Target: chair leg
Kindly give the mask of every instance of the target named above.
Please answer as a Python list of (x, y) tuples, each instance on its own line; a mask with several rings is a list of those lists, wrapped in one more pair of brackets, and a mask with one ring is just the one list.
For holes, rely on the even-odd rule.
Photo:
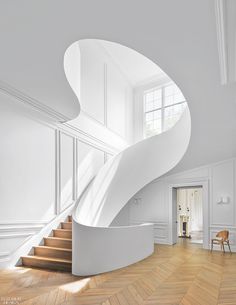
[(231, 250), (230, 244), (228, 240), (227, 242), (230, 253), (232, 253)]
[(224, 254), (225, 252), (224, 243), (222, 241), (222, 247)]
[(213, 239), (211, 242), (211, 253), (213, 249)]
[(220, 242), (220, 247), (222, 253), (223, 251), (222, 242), (221, 244)]

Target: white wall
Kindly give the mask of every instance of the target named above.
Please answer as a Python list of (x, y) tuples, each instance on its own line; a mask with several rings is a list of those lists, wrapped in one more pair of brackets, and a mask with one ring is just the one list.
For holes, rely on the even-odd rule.
[(89, 40), (82, 40), (79, 44), (80, 51), (81, 65), (81, 87), (80, 102), (82, 111), (86, 113), (96, 120), (103, 124), (105, 123), (105, 104), (104, 102), (105, 98), (104, 81), (106, 70), (104, 55), (96, 44)]
[(33, 110), (23, 105), (14, 99), (0, 93), (0, 138), (1, 142), (0, 157), (0, 240), (0, 267), (7, 266), (21, 246), (23, 249), (30, 239), (34, 240), (35, 236), (62, 213), (65, 209), (73, 205), (82, 190), (92, 178), (110, 155), (107, 151), (101, 149), (98, 141), (97, 146), (81, 141), (79, 135), (61, 126), (57, 126), (45, 121)]
[[(188, 185), (189, 183), (198, 185), (204, 182), (209, 185), (208, 203), (209, 207), (208, 223), (209, 239), (213, 237), (217, 232), (223, 229), (228, 229), (230, 232), (230, 238), (234, 251), (236, 251), (236, 200), (235, 196), (236, 190), (236, 159), (230, 159), (224, 161), (172, 175), (167, 175), (149, 184), (134, 196), (116, 218), (114, 221), (118, 225), (120, 220), (124, 225), (124, 219), (128, 219), (125, 224), (135, 224), (150, 221), (154, 222), (155, 232), (155, 241), (158, 243), (171, 243), (170, 226), (170, 221), (169, 197), (168, 193), (170, 185)], [(228, 204), (218, 203), (221, 196), (227, 196), (229, 200)], [(125, 212), (128, 217), (125, 218)]]
[(55, 213), (53, 203), (55, 200), (55, 129), (40, 123), (25, 115), (21, 105), (17, 105), (13, 100), (1, 94), (0, 111), (0, 185), (0, 222), (13, 222), (16, 220), (25, 222), (46, 221), (50, 220)]
[[(65, 63), (68, 79), (70, 83), (80, 100), (81, 106), (81, 115), (70, 123), (76, 128), (81, 128), (92, 136), (97, 136), (103, 140), (106, 144), (110, 144), (112, 134), (114, 146), (118, 145), (118, 149), (123, 145), (124, 148), (133, 143), (133, 90), (131, 85), (128, 80), (119, 67), (103, 47), (95, 40), (86, 39), (75, 43), (69, 48)], [(74, 72), (74, 66), (72, 61), (68, 57), (74, 58), (75, 62), (81, 62), (76, 66), (80, 66), (81, 84), (78, 85), (77, 76)]]
[(125, 78), (102, 48), (95, 44), (81, 44), (81, 50), (77, 42), (73, 48), (69, 48), (65, 57), (65, 71), (71, 86), (81, 102), (82, 108), (81, 115), (73, 121), (57, 125), (51, 121), (43, 111), (39, 112), (39, 108), (33, 108), (24, 97), (20, 99), (13, 97), (10, 92), (6, 95), (0, 91), (0, 196), (0, 266), (4, 266), (19, 248), (54, 220), (66, 209), (74, 204), (76, 199), (91, 180), (97, 173), (106, 160), (132, 143), (133, 139), (133, 105), (132, 88)]
[[(127, 109), (124, 109), (123, 101), (121, 101), (121, 118), (120, 127), (118, 123), (119, 115), (114, 122), (114, 132), (87, 115), (83, 115), (82, 122), (77, 129), (71, 122), (58, 126), (50, 121), (42, 114), (37, 113), (33, 108), (20, 102), (11, 96), (0, 93), (0, 138), (1, 142), (0, 157), (0, 240), (0, 266), (6, 265), (18, 248), (25, 244), (29, 239), (39, 232), (65, 209), (73, 204), (84, 188), (104, 163), (114, 154), (126, 147), (130, 139), (131, 130), (124, 129), (124, 117), (130, 123), (130, 117), (132, 109), (132, 98)], [(114, 107), (110, 107), (108, 116), (114, 119), (118, 109)], [(113, 103), (119, 103), (119, 99), (115, 98)], [(113, 91), (115, 95), (120, 96), (117, 91)], [(91, 89), (95, 97), (96, 92)], [(120, 132), (122, 136), (116, 133)]]
[(15, 250), (24, 242), (39, 231), (51, 220), (56, 216), (58, 203), (57, 199), (55, 174), (56, 170), (56, 129), (45, 123), (43, 124), (39, 121), (34, 119), (28, 111), (18, 102), (14, 99), (0, 93), (0, 180), (0, 266), (2, 261), (8, 261)]
[(77, 176), (78, 174), (77, 183), (77, 191), (79, 197), (80, 195), (89, 183), (94, 176), (95, 176), (106, 160), (106, 155), (103, 151), (96, 148), (83, 142), (79, 141), (78, 142), (78, 147), (77, 151), (78, 157), (77, 155), (78, 160), (77, 165)]

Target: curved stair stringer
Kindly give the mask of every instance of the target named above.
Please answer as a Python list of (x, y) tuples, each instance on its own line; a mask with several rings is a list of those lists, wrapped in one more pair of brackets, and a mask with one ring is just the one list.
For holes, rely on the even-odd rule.
[(150, 182), (166, 173), (179, 163), (186, 151), (189, 143), (191, 131), (191, 122), (189, 110), (187, 107), (182, 116), (173, 128), (159, 135), (148, 138), (131, 146), (107, 162), (101, 169), (98, 174), (85, 191), (80, 198), (73, 213), (72, 273), (76, 275), (91, 275), (109, 271), (123, 267), (138, 261), (152, 254), (154, 245), (153, 236), (153, 224), (145, 224), (133, 226), (113, 227), (109, 227), (114, 218), (133, 196), (141, 189)]

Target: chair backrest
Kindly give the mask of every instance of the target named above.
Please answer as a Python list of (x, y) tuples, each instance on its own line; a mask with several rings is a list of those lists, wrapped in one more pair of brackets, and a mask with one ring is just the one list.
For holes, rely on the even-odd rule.
[(228, 240), (229, 235), (229, 231), (228, 230), (224, 230), (219, 232), (216, 234), (216, 237), (218, 237), (222, 238), (223, 242), (224, 241)]

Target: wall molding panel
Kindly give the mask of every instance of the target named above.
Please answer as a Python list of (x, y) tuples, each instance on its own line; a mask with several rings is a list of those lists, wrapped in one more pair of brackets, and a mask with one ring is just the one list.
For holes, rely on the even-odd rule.
[[(78, 186), (78, 141), (84, 143), (90, 147), (98, 150), (103, 153), (103, 165), (106, 160), (105, 155), (112, 155), (118, 151), (116, 148), (106, 143), (100, 139), (92, 136), (88, 133), (67, 124), (60, 124), (50, 121), (44, 117), (44, 110), (40, 111), (30, 103), (19, 103), (19, 100), (10, 91), (2, 95), (3, 103), (4, 107), (9, 107), (9, 114), (16, 113), (16, 126), (9, 125), (9, 136), (13, 130), (19, 130), (18, 138), (22, 136), (21, 144), (25, 146), (27, 153), (21, 153), (22, 166), (19, 169), (20, 171), (31, 162), (35, 163), (40, 162), (36, 168), (43, 173), (49, 173), (49, 177), (53, 178), (53, 189), (50, 189), (50, 198), (43, 195), (45, 200), (42, 203), (42, 209), (38, 206), (42, 219), (37, 219), (34, 210), (34, 201), (33, 194), (38, 192), (36, 184), (28, 193), (24, 195), (18, 200), (10, 197), (11, 204), (17, 204), (17, 209), (22, 205), (20, 216), (16, 211), (15, 216), (9, 211), (11, 221), (0, 221), (0, 268), (4, 268), (10, 266), (14, 266), (17, 262), (20, 256), (25, 255), (29, 252), (33, 245), (39, 244), (43, 237), (47, 235), (68, 215), (76, 202), (78, 195), (77, 184)], [(71, 150), (67, 152), (71, 168), (72, 186), (70, 195), (72, 200), (62, 207), (61, 204), (62, 199), (61, 195), (62, 161), (62, 136), (71, 139)], [(36, 154), (36, 148), (27, 147), (27, 137), (23, 135), (23, 131), (26, 135), (26, 127), (31, 136), (37, 139), (37, 143), (43, 143), (38, 148), (38, 152), (42, 157), (31, 158), (32, 153)], [(30, 220), (22, 219), (28, 217), (22, 215), (26, 204), (24, 198), (29, 201), (26, 197), (31, 198), (32, 206), (27, 206), (32, 216), (28, 216)], [(46, 136), (46, 140), (38, 139), (41, 135)], [(12, 156), (14, 156), (14, 149), (10, 145)], [(63, 162), (64, 169), (67, 168), (66, 160)], [(7, 146), (10, 140), (6, 138)], [(46, 162), (44, 165), (44, 158), (46, 158)], [(64, 152), (66, 148), (64, 142)], [(5, 115), (4, 111), (1, 115)], [(19, 128), (16, 127), (20, 123)], [(15, 141), (15, 137), (11, 140)], [(28, 178), (26, 176), (26, 184)]]
[(57, 216), (60, 212), (60, 193), (61, 195), (60, 188), (60, 132), (59, 130), (55, 130), (55, 212)]
[[(232, 246), (232, 251), (236, 252), (236, 200), (235, 196), (236, 188), (236, 158), (232, 158), (224, 160), (179, 173), (163, 177), (155, 180), (137, 193), (129, 202), (127, 207), (123, 213), (121, 218), (116, 220), (116, 225), (124, 219), (128, 219), (124, 225), (139, 224), (149, 222), (154, 223), (154, 238), (156, 243), (165, 244), (172, 244), (172, 209), (170, 209), (170, 204), (172, 207), (172, 201), (170, 195), (170, 189), (180, 187), (195, 187), (199, 185), (203, 185), (203, 216), (204, 234), (203, 238), (204, 242), (204, 248), (209, 248), (211, 238), (219, 231), (226, 229), (230, 231), (230, 238)], [(218, 197), (222, 196), (228, 196), (229, 202), (225, 204), (218, 204)], [(135, 198), (139, 200), (139, 204), (134, 205)]]
[(28, 222), (24, 222), (20, 223), (19, 222), (11, 223), (7, 224), (7, 223), (3, 225), (1, 222), (0, 226), (0, 239), (3, 238), (9, 238), (22, 237), (29, 236), (33, 235), (41, 230), (44, 226), (48, 224), (49, 222), (40, 222), (36, 221), (29, 224)]
[(0, 80), (0, 91), (10, 96), (15, 98), (16, 100), (29, 106), (43, 114), (48, 116), (49, 118), (60, 122), (64, 122), (69, 120), (69, 118), (62, 114), (58, 112), (39, 101), (35, 99), (15, 88), (4, 82)]
[[(76, 162), (74, 153), (75, 147), (75, 139), (73, 136), (63, 132), (60, 132), (59, 135), (60, 142), (59, 153), (59, 183), (58, 187), (60, 195), (59, 206), (59, 212), (61, 212), (69, 205), (73, 204), (75, 200), (74, 197), (75, 191), (74, 187), (76, 178), (74, 174), (75, 170)], [(70, 183), (70, 179), (66, 179), (66, 184), (62, 186), (63, 180), (63, 176), (64, 172), (66, 172), (65, 174), (72, 178)], [(67, 200), (67, 199), (69, 195), (71, 197), (68, 202), (64, 202), (61, 200), (65, 199)], [(66, 141), (64, 144), (68, 144), (64, 147), (64, 151), (63, 149), (63, 142)], [(70, 168), (71, 170), (70, 174), (66, 171)], [(71, 152), (67, 154), (70, 148), (71, 148)], [(69, 191), (69, 186), (71, 186), (71, 191)], [(63, 164), (63, 160), (64, 162), (66, 161), (67, 162)]]
[[(96, 137), (78, 127), (76, 124), (72, 124), (71, 121), (67, 122), (70, 119), (60, 114), (48, 107), (37, 101), (34, 103), (28, 101), (34, 101), (34, 99), (30, 97), (8, 85), (0, 80), (0, 91), (5, 94), (13, 98), (17, 102), (21, 102), (27, 106), (25, 113), (31, 117), (34, 120), (43, 125), (56, 130), (64, 132), (80, 140), (85, 142), (87, 144), (104, 151), (110, 154), (115, 154), (119, 152), (119, 149), (107, 143)], [(119, 135), (91, 116), (81, 110), (81, 112), (86, 116), (92, 121), (97, 124), (105, 127), (113, 133), (120, 137)], [(49, 118), (54, 120), (52, 121), (45, 121), (45, 114)], [(65, 122), (62, 124), (58, 124), (58, 120), (60, 122)], [(27, 110), (33, 110), (33, 113), (31, 113)], [(37, 114), (41, 114), (43, 116), (38, 117)]]
[[(228, 225), (222, 226), (213, 226), (213, 224), (210, 228), (210, 240), (215, 237), (218, 232), (224, 230), (228, 230), (229, 232), (229, 237), (231, 249), (234, 252), (236, 252), (236, 227), (234, 226), (226, 226)], [(220, 250), (220, 246), (214, 245), (214, 250)], [(225, 246), (226, 253), (227, 252), (229, 251), (227, 246)], [(209, 249), (211, 245), (210, 243), (209, 247)]]
[[(89, 133), (84, 131), (74, 124), (73, 125), (69, 123), (64, 123), (63, 126), (60, 126), (59, 129), (60, 130), (68, 133), (79, 139), (81, 141), (93, 147), (104, 151), (111, 154), (115, 154), (119, 152), (119, 151), (116, 147), (112, 146), (108, 143), (105, 142), (100, 139), (93, 136)], [(95, 122), (98, 124), (100, 123)]]
[(141, 221), (141, 220), (139, 221), (131, 221), (130, 225), (139, 225), (145, 223), (152, 223), (154, 226), (153, 234), (154, 238), (154, 243), (161, 244), (169, 244), (169, 238), (168, 227), (168, 223), (166, 222), (158, 222), (154, 220), (155, 221), (148, 221), (148, 222), (145, 220)]

